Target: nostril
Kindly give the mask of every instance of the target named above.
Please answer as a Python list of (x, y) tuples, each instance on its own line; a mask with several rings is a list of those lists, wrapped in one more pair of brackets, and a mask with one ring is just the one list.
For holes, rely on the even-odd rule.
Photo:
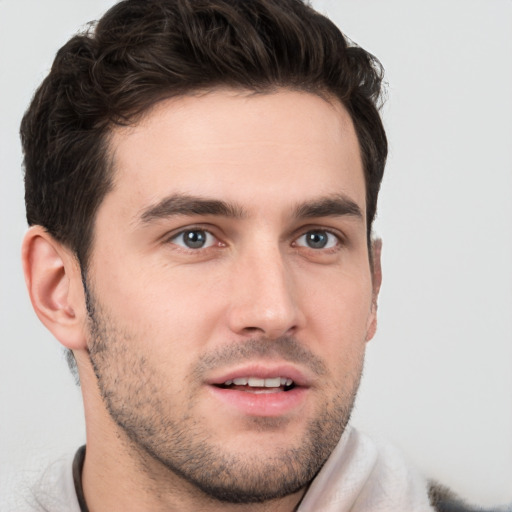
[(265, 331), (261, 328), (255, 327), (246, 327), (242, 330), (245, 330), (243, 331), (249, 334), (262, 333)]

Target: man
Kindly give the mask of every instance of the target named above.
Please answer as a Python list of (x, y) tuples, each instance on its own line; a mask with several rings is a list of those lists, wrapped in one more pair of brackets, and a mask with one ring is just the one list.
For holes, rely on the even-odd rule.
[(78, 370), (84, 401), (88, 441), (69, 465), (51, 467), (35, 500), (44, 508), (55, 510), (127, 511), (190, 510), (353, 511), (432, 510), (425, 481), (390, 448), (380, 448), (348, 425), (363, 366), (365, 346), (375, 333), (377, 300), (381, 279), (379, 242), (372, 240), (371, 230), (387, 152), (386, 138), (378, 112), (382, 71), (377, 60), (360, 48), (349, 44), (334, 25), (298, 0), (128, 0), (113, 7), (89, 33), (75, 36), (62, 48), (24, 118), (21, 131), (25, 154), (28, 231), (23, 244), (24, 271), (32, 303), (41, 321), (69, 351), (69, 362)]

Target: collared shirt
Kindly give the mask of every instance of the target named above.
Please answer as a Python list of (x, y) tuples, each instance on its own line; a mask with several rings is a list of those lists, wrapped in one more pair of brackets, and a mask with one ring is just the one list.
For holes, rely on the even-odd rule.
[[(331, 455), (308, 489), (296, 512), (388, 512), (392, 511), (423, 512), (431, 512), (435, 510), (429, 503), (428, 484), (413, 467), (408, 464), (398, 451), (388, 445), (378, 445), (365, 435), (352, 428), (348, 427)], [(53, 512), (88, 512), (81, 484), (81, 474), (85, 456), (85, 446), (80, 448), (74, 457), (60, 459), (48, 467), (33, 492), (36, 504), (30, 511), (47, 510)]]

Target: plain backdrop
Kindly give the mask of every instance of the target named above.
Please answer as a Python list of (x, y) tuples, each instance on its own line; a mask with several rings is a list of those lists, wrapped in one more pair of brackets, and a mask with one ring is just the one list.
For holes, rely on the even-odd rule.
[[(428, 476), (436, 478), (475, 503), (494, 504), (512, 501), (512, 0), (317, 0), (313, 5), (329, 15), (350, 38), (379, 57), (387, 71), (388, 100), (383, 113), (390, 143), (390, 156), (382, 191), (376, 233), (384, 239), (383, 262), (384, 281), (379, 305), (380, 323), (377, 337), (369, 344), (364, 378), (353, 419), (355, 424), (375, 436), (390, 439)], [(80, 391), (73, 383), (58, 343), (42, 327), (32, 311), (24, 286), (19, 256), (21, 240), (25, 230), (21, 157), (17, 128), (34, 90), (48, 71), (57, 49), (86, 22), (97, 18), (114, 2), (103, 0), (0, 0), (0, 327), (0, 496), (6, 496), (15, 481), (27, 481), (37, 476), (39, 468), (62, 453), (75, 450), (85, 439)]]

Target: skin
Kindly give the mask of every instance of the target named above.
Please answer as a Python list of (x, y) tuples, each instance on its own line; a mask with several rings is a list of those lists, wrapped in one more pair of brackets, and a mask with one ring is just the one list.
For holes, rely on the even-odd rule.
[[(376, 301), (380, 283), (380, 264), (375, 253), (373, 277), (370, 266), (366, 236), (365, 184), (358, 143), (350, 116), (337, 100), (286, 90), (260, 96), (242, 91), (220, 90), (203, 95), (177, 98), (160, 103), (135, 127), (115, 129), (109, 142), (115, 165), (114, 186), (98, 210), (85, 292), (75, 256), (38, 226), (28, 231), (23, 248), (24, 267), (31, 298), (39, 317), (63, 344), (74, 351), (80, 373), (87, 428), (87, 451), (83, 475), (84, 494), (91, 511), (152, 510), (258, 510), (290, 511), (296, 508), (309, 482), (337, 443), (349, 416), (361, 374), (366, 344), (376, 329)], [(279, 367), (296, 372), (301, 383), (299, 398), (290, 406), (276, 405), (270, 400), (252, 411), (249, 392), (242, 408), (220, 398), (215, 383), (233, 371), (262, 372)], [(263, 503), (224, 503), (201, 488), (202, 479), (221, 488), (238, 487)], [(208, 200), (210, 209), (193, 214), (189, 204), (202, 205)], [(187, 247), (186, 234), (197, 245)], [(219, 210), (218, 201), (230, 208)]]

